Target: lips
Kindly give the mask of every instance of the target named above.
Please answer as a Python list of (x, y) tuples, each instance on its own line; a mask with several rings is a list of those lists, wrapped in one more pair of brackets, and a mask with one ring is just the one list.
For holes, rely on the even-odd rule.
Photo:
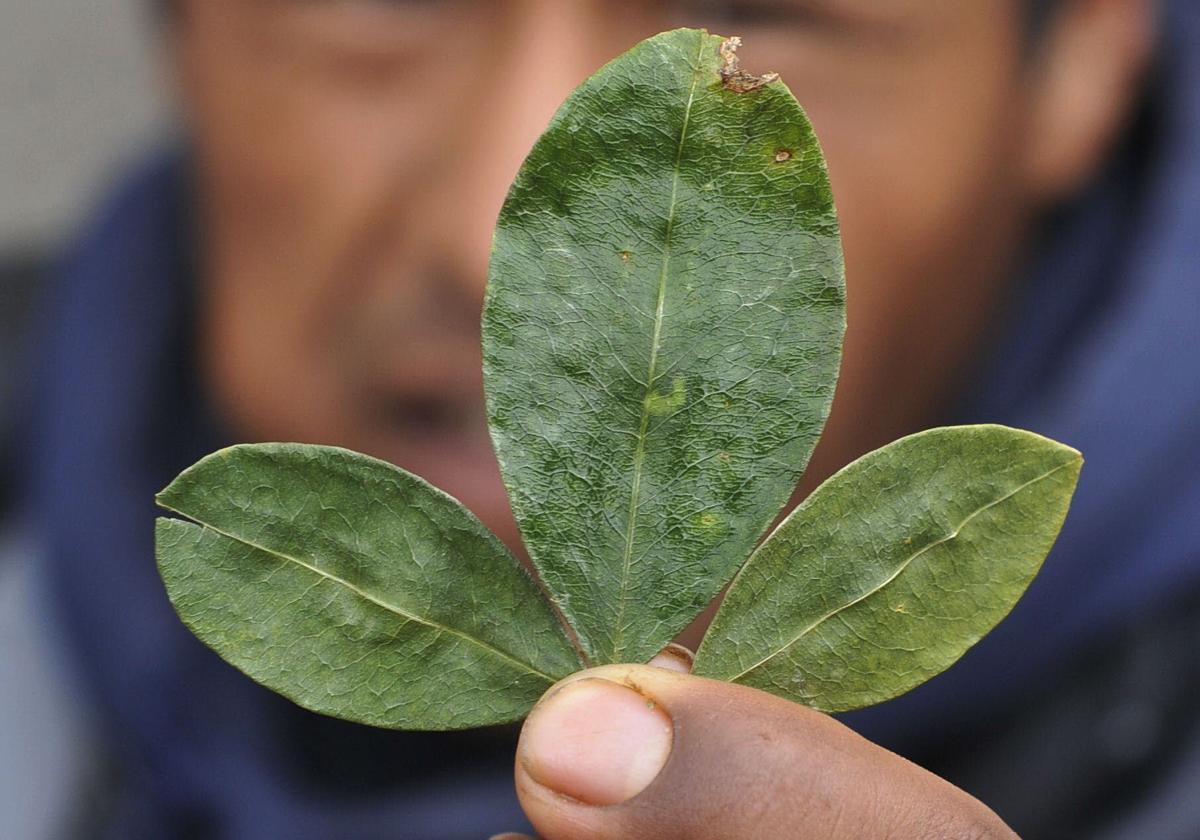
[(459, 499), (486, 521), (507, 516), (507, 503), (487, 428), (479, 348), (476, 342), (448, 340), (445, 336), (398, 343), (390, 355), (391, 364), (377, 366), (366, 385), (378, 429), (386, 431), (385, 458), (419, 475)]
[(395, 423), (391, 430), (388, 460), (418, 475), (459, 500), (520, 556), (523, 550), (491, 443), (481, 399), (467, 406), (443, 400), (397, 402), (393, 404)]
[(482, 360), (477, 330), (452, 330), (436, 319), (426, 319), (423, 323), (410, 318), (403, 324), (395, 324), (386, 336), (376, 333), (375, 340), (354, 342), (349, 346), (343, 345), (343, 364), (385, 422), (416, 434), (427, 434), (441, 429), (462, 427), (483, 418)]
[(383, 340), (342, 344), (343, 371), (352, 372), (363, 407), (367, 407), (373, 445), (366, 450), (418, 475), (461, 501), (518, 553), (521, 547), (487, 429), (480, 344), (477, 322), (467, 328), (461, 319), (453, 323), (433, 311), (422, 321), (408, 311), (403, 323), (393, 323), (385, 345)]

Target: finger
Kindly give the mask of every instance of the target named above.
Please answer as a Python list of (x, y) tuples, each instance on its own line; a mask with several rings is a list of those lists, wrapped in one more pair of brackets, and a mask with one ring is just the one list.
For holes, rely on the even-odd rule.
[(931, 838), (1011, 838), (1015, 836), (983, 805), (942, 780), (866, 740), (829, 717), (758, 691), (649, 666), (608, 666), (577, 674), (552, 688), (534, 710), (524, 728), (518, 749), (516, 780), (521, 803), (540, 836), (549, 840), (712, 840), (741, 837), (837, 840), (892, 836)]
[(670, 643), (647, 664), (656, 667), (663, 668), (685, 674), (690, 674), (694, 661), (694, 653), (686, 647), (675, 643)]

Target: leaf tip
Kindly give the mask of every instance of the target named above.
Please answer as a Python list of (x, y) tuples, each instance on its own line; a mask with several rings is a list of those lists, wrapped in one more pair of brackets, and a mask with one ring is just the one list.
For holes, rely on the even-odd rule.
[(742, 39), (738, 36), (730, 36), (723, 41), (719, 49), (723, 64), (720, 73), (723, 87), (736, 93), (748, 93), (759, 89), (779, 79), (779, 73), (769, 72), (762, 75), (755, 75), (741, 68), (740, 61), (736, 51), (742, 46)]
[(1079, 474), (1085, 461), (1083, 453), (1079, 450), (1067, 444), (1051, 439), (1045, 438), (1057, 451), (1062, 460), (1062, 465), (1070, 468), (1071, 473), (1077, 477)]

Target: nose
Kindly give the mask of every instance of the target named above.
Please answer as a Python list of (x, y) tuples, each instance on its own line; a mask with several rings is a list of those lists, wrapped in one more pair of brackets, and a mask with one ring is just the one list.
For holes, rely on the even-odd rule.
[(488, 65), (479, 72), (476, 107), (464, 115), (448, 140), (453, 153), (448, 157), (442, 186), (436, 192), (437, 218), (454, 221), (432, 233), (442, 240), (443, 252), (454, 270), (449, 275), (471, 288), (461, 290), (481, 298), (494, 226), (505, 195), (525, 156), (566, 96), (593, 71), (640, 36), (635, 24), (625, 32), (612, 24), (613, 11), (622, 3), (551, 0), (519, 0), (502, 4), (506, 11), (502, 28), (496, 32)]

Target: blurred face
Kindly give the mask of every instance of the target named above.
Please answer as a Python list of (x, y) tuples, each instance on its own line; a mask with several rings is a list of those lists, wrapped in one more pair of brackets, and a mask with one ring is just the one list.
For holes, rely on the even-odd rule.
[(1032, 94), (1017, 0), (767, 0), (669, 3), (656, 0), (184, 0), (175, 30), (187, 110), (200, 161), (205, 289), (202, 348), (207, 380), (222, 413), (240, 437), (343, 444), (410, 468), (460, 498), (511, 543), (517, 542), (484, 423), (478, 327), (491, 233), (504, 194), (520, 163), (562, 99), (592, 71), (643, 37), (679, 24), (744, 37), (743, 60), (750, 71), (778, 70), (809, 112), (827, 153), (844, 232), (850, 307), (845, 364), (831, 425), (811, 472), (819, 477), (859, 453), (926, 422), (953, 390), (994, 310), (1036, 199), (1019, 171)]

